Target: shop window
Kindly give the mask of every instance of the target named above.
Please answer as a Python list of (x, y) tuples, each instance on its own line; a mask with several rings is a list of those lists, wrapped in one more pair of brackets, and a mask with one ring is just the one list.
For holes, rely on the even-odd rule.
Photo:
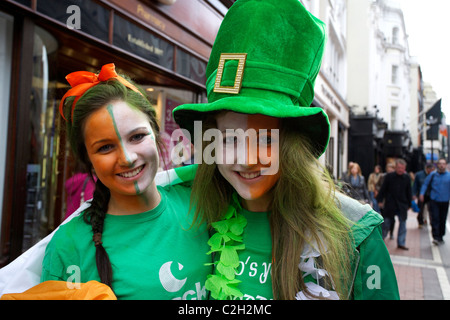
[[(165, 170), (186, 164), (193, 155), (194, 149), (187, 137), (180, 137), (177, 132), (179, 128), (178, 124), (174, 120), (172, 114), (173, 109), (182, 104), (190, 103), (203, 102), (196, 92), (189, 90), (149, 85), (141, 85), (146, 91), (149, 99), (156, 110), (158, 120), (161, 132), (161, 139), (164, 144), (164, 148), (160, 157), (160, 168)], [(173, 152), (179, 152), (176, 156)], [(175, 162), (172, 160), (176, 158)]]
[(206, 63), (193, 56), (182, 50), (178, 50), (177, 53), (176, 69), (178, 73), (202, 84), (206, 83)]
[(0, 12), (0, 222), (2, 217), (3, 200), (4, 188), (5, 172), (7, 149), (8, 123), (11, 79), (12, 52), (13, 32), (13, 17), (4, 13)]
[(393, 84), (397, 84), (398, 80), (398, 66), (393, 65), (392, 67), (391, 78), (391, 83)]
[(398, 27), (394, 27), (392, 31), (392, 44), (399, 44), (399, 29)]
[(35, 26), (33, 57), (32, 82), (30, 105), (30, 134), (28, 142), (30, 146), (30, 155), (27, 166), (24, 227), (22, 250), (26, 250), (48, 234), (49, 229), (53, 228), (52, 224), (54, 215), (62, 213), (55, 211), (55, 204), (57, 180), (58, 144), (59, 139), (58, 130), (59, 117), (55, 97), (56, 82), (52, 80), (55, 66), (56, 53), (58, 46), (56, 39), (44, 29)]

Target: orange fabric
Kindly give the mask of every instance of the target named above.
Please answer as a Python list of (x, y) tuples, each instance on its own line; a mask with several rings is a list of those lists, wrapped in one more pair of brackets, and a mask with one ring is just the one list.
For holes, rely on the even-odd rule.
[[(5, 294), (1, 296), (0, 300), (117, 300), (117, 299), (110, 287), (97, 281), (90, 281), (86, 283), (75, 284), (69, 283), (75, 287), (71, 290), (66, 281), (46, 281), (39, 284), (22, 293), (17, 293)], [(79, 285), (78, 290), (74, 285)]]
[(124, 85), (130, 89), (142, 95), (142, 93), (132, 84), (122, 77), (116, 73), (114, 63), (110, 63), (103, 66), (99, 74), (98, 75), (94, 73), (86, 71), (79, 71), (71, 73), (66, 76), (66, 79), (72, 87), (72, 89), (68, 90), (61, 100), (59, 107), (60, 113), (65, 120), (67, 120), (64, 115), (63, 108), (65, 99), (68, 97), (75, 96), (76, 97), (72, 105), (72, 115), (77, 101), (87, 90), (102, 82), (106, 81), (110, 79), (116, 79)]

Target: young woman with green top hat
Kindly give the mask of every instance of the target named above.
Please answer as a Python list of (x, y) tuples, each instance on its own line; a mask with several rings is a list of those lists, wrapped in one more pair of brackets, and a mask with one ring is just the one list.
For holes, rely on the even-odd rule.
[[(380, 231), (382, 217), (371, 208), (347, 197), (336, 189), (329, 175), (318, 160), (327, 147), (330, 131), (329, 119), (323, 109), (310, 106), (314, 96), (314, 83), (319, 71), (326, 40), (325, 25), (306, 10), (298, 0), (237, 0), (227, 13), (217, 35), (207, 68), (207, 86), (208, 103), (181, 105), (173, 111), (176, 122), (193, 138), (200, 123), (204, 133), (213, 129), (218, 132), (213, 143), (205, 142), (201, 152), (215, 148), (215, 161), (200, 163), (193, 185), (192, 203), (196, 208), (196, 223), (207, 222), (211, 229), (210, 252), (214, 257), (214, 273), (209, 275), (206, 285), (213, 299), (398, 299), (399, 295), (394, 270)], [(256, 133), (256, 139), (251, 139), (249, 132)]]
[(206, 264), (212, 260), (205, 254), (208, 250), (207, 242), (209, 237), (205, 228), (189, 229), (193, 219), (188, 215), (191, 187), (180, 184), (166, 187), (156, 186), (155, 177), (158, 168), (160, 145), (159, 131), (154, 110), (145, 96), (132, 82), (117, 74), (113, 63), (103, 66), (99, 74), (81, 71), (72, 73), (66, 77), (72, 87), (63, 98), (60, 105), (60, 112), (67, 121), (67, 136), (73, 152), (88, 173), (93, 171), (97, 178), (95, 192), (90, 206), (81, 214), (59, 228), (47, 246), (43, 264), (41, 280), (73, 281), (85, 283), (95, 279), (111, 287), (118, 299), (207, 299), (204, 285), (207, 275), (212, 271)]

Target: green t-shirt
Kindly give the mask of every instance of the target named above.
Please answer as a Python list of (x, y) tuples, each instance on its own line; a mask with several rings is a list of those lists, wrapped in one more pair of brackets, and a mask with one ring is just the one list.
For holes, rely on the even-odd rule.
[(251, 212), (243, 209), (238, 212), (243, 215), (247, 220), (247, 225), (244, 230), (243, 237), (243, 242), (245, 245), (245, 250), (238, 250), (240, 264), (236, 271), (236, 279), (243, 281), (237, 286), (243, 294), (242, 300), (266, 300), (273, 299), (271, 274), (272, 260), (272, 247), (271, 232), (268, 213), (264, 212)]
[[(112, 264), (113, 274), (112, 288), (118, 299), (207, 299), (208, 295), (204, 285), (207, 275), (212, 272), (211, 266), (204, 266), (212, 259), (207, 253), (209, 249), (207, 242), (209, 237), (206, 227), (189, 229), (193, 215), (188, 215), (189, 203), (191, 189), (182, 185), (158, 187), (162, 199), (157, 207), (147, 212), (131, 215), (106, 215), (102, 242)], [(81, 215), (60, 227), (47, 247), (43, 263), (41, 281), (58, 280), (84, 283), (91, 280), (100, 281), (95, 260), (95, 248), (92, 238), (92, 227), (85, 222)]]

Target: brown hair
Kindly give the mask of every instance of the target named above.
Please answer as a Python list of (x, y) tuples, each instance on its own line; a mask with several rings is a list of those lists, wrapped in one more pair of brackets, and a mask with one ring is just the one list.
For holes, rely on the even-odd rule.
[[(162, 144), (159, 134), (159, 127), (156, 121), (156, 114), (154, 109), (145, 97), (145, 93), (141, 90), (142, 95), (139, 93), (129, 89), (120, 82), (114, 79), (111, 79), (105, 82), (102, 82), (85, 92), (81, 98), (77, 101), (72, 117), (71, 108), (74, 97), (67, 98), (65, 102), (66, 129), (72, 151), (75, 156), (84, 167), (84, 170), (92, 175), (92, 165), (89, 159), (85, 145), (84, 128), (86, 121), (91, 114), (107, 105), (110, 101), (124, 101), (129, 105), (137, 108), (148, 116), (149, 121), (155, 134), (156, 145), (161, 152)], [(90, 207), (83, 212), (84, 220), (92, 226), (93, 238), (93, 243), (96, 249), (96, 263), (101, 282), (111, 287), (112, 285), (112, 267), (107, 253), (102, 243), (102, 236), (105, 218), (110, 198), (110, 191), (98, 178)], [(127, 77), (127, 81), (131, 82)]]

